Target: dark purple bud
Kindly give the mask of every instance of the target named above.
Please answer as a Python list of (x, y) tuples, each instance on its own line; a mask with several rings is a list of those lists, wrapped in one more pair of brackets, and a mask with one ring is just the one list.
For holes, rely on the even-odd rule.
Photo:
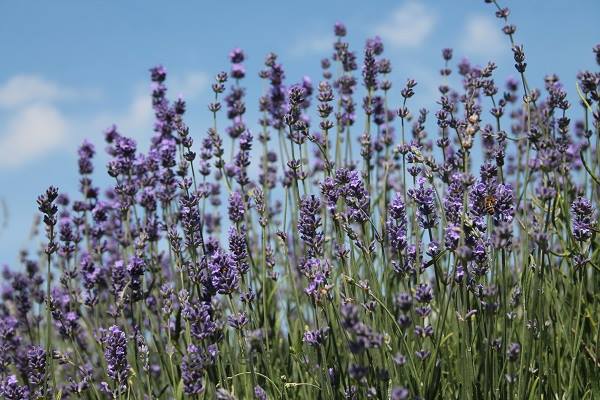
[(344, 24), (340, 22), (336, 22), (334, 26), (334, 32), (335, 36), (340, 37), (340, 38), (346, 36), (347, 31), (345, 26)]

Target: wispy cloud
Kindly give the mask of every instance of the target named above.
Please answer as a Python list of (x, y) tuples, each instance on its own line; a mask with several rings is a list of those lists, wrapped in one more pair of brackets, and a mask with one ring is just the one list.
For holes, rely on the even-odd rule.
[[(116, 123), (119, 127), (123, 134), (139, 139), (144, 138), (149, 138), (154, 116), (150, 94), (150, 90), (147, 85), (138, 85), (135, 94), (130, 102), (128, 107), (124, 113), (110, 114), (103, 117), (105, 121), (112, 119), (112, 123)], [(201, 71), (191, 71), (183, 74), (173, 76), (168, 79), (169, 95), (170, 98), (181, 95), (186, 101), (195, 100), (208, 89), (209, 80), (208, 75)]]
[(95, 97), (97, 93), (85, 90), (76, 90), (35, 75), (15, 75), (0, 85), (0, 113), (4, 118), (0, 130), (0, 168), (13, 168), (18, 167), (60, 148), (67, 142), (70, 126), (68, 119), (55, 103), (65, 100), (69, 100)]
[(332, 47), (333, 38), (330, 35), (325, 34), (321, 35), (317, 35), (299, 38), (296, 43), (292, 45), (290, 51), (291, 55), (298, 57), (313, 54), (322, 54), (333, 48)]
[(148, 94), (138, 93), (131, 101), (126, 113), (117, 116), (116, 121), (122, 128), (124, 134), (128, 135), (133, 134), (133, 135), (141, 133), (140, 131), (151, 126), (153, 115), (152, 105), (150, 97)]
[(36, 158), (44, 155), (62, 146), (67, 139), (69, 128), (69, 123), (63, 114), (54, 106), (47, 104), (32, 104), (24, 107), (14, 114), (0, 133), (0, 167), (18, 167)]
[(171, 89), (171, 93), (177, 95), (182, 95), (187, 101), (197, 99), (208, 87), (210, 81), (208, 75), (202, 71), (190, 71), (180, 76), (175, 76), (170, 80), (169, 85)]
[(95, 114), (90, 117), (89, 129), (93, 132), (92, 137), (96, 137), (107, 128), (114, 124), (118, 127), (119, 132), (140, 142), (144, 138), (148, 138), (151, 136), (152, 128), (153, 112), (149, 89), (142, 89), (142, 85), (138, 85), (131, 99), (126, 106), (119, 111), (110, 111), (106, 110)]
[[(149, 85), (145, 84), (138, 84), (128, 105), (123, 111), (115, 112), (114, 111), (101, 113), (96, 115), (91, 125), (98, 133), (113, 124), (117, 125), (120, 132), (125, 135), (134, 138), (141, 144), (148, 144), (152, 131), (152, 125), (154, 117)], [(170, 76), (167, 82), (168, 86), (168, 96), (172, 99), (180, 95), (187, 101), (195, 100), (208, 89), (209, 79), (207, 74), (201, 71), (191, 71), (180, 75)]]
[(422, 45), (433, 30), (437, 21), (437, 15), (434, 10), (426, 7), (425, 4), (415, 0), (409, 0), (393, 11), (388, 19), (375, 28), (374, 33), (380, 35), (385, 41), (389, 45), (396, 48), (413, 48)]
[(460, 44), (461, 49), (468, 56), (488, 58), (492, 58), (499, 55), (502, 51), (505, 44), (504, 39), (499, 26), (493, 19), (487, 16), (479, 15), (473, 15), (468, 18), (465, 25), (465, 29)]
[(62, 100), (78, 100), (83, 98), (88, 99), (97, 97), (99, 92), (90, 90), (78, 90), (64, 86), (35, 75), (15, 75), (0, 86), (0, 108), (12, 108), (22, 106), (34, 102), (54, 102)]
[[(120, 111), (110, 110), (86, 112), (85, 123), (80, 115), (73, 114), (61, 101), (84, 100), (88, 101), (97, 98), (98, 91), (75, 89), (37, 76), (17, 75), (0, 84), (0, 169), (20, 167), (36, 159), (58, 151), (72, 151), (79, 142), (81, 131), (88, 136), (94, 136), (115, 122), (123, 134), (139, 139), (140, 142), (147, 141), (151, 134), (154, 113), (152, 109), (149, 84), (138, 84), (126, 106)], [(180, 94), (187, 100), (197, 99), (208, 87), (209, 77), (202, 71), (190, 71), (190, 72), (169, 77), (169, 96), (173, 98)]]

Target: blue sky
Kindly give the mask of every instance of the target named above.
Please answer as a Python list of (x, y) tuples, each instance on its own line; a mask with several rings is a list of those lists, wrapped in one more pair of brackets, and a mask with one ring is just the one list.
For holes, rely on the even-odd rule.
[[(418, 81), (414, 104), (434, 108), (441, 47), (455, 48), (455, 62), (464, 56), (477, 63), (495, 60), (499, 66), (496, 77), (503, 80), (514, 72), (511, 52), (491, 6), (476, 0), (432, 1), (417, 0), (405, 1), (234, 1), (207, 2), (193, 1), (69, 1), (48, 2), (7, 1), (0, 4), (0, 47), (2, 54), (0, 73), (0, 202), (8, 212), (0, 211), (0, 263), (15, 264), (19, 249), (25, 245), (36, 208), (35, 197), (51, 183), (72, 194), (77, 190), (76, 148), (83, 138), (89, 138), (102, 151), (102, 131), (114, 121), (124, 134), (135, 137), (143, 148), (152, 132), (152, 115), (149, 98), (148, 68), (161, 62), (169, 71), (168, 83), (171, 96), (181, 93), (188, 102), (188, 120), (197, 144), (209, 125), (209, 114), (205, 107), (210, 98), (210, 83), (215, 73), (228, 68), (227, 55), (232, 47), (242, 47), (247, 54), (249, 118), (256, 121), (256, 102), (263, 85), (256, 75), (267, 52), (275, 51), (284, 65), (288, 82), (298, 82), (305, 74), (319, 81), (319, 60), (330, 53), (333, 22), (345, 21), (354, 50), (361, 51), (365, 38), (380, 34), (386, 46), (386, 54), (393, 62), (393, 81), (398, 89), (408, 77)], [(554, 72), (560, 75), (575, 102), (574, 77), (579, 70), (596, 68), (591, 48), (600, 41), (600, 2), (596, 0), (562, 1), (505, 1), (512, 11), (511, 20), (518, 26), (517, 41), (525, 45), (531, 85), (539, 87), (545, 74)], [(105, 158), (99, 157), (96, 168), (95, 182), (106, 183), (104, 168)]]

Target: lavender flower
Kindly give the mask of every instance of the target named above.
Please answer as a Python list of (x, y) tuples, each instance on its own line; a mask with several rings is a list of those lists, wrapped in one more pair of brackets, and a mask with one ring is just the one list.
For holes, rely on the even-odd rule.
[(324, 327), (326, 328), (321, 328), (317, 330), (310, 331), (306, 331), (303, 336), (303, 342), (308, 344), (312, 346), (320, 346), (324, 344), (328, 336), (329, 332), (329, 327)]
[(191, 302), (186, 298), (182, 301), (183, 305), (182, 315), (184, 319), (190, 323), (191, 335), (198, 340), (202, 340), (214, 335), (217, 331), (218, 327), (214, 319), (212, 307), (206, 302)]
[(247, 248), (246, 235), (246, 231), (243, 226), (239, 231), (233, 227), (230, 227), (229, 232), (229, 249), (231, 253), (233, 259), (235, 260), (238, 272), (239, 272), (240, 276), (245, 274), (250, 267), (247, 261), (248, 255)]
[(37, 200), (39, 211), (43, 213), (44, 215), (43, 219), (44, 223), (47, 227), (49, 243), (46, 247), (46, 253), (51, 254), (57, 250), (57, 245), (54, 241), (54, 228), (57, 223), (57, 219), (56, 215), (58, 211), (58, 207), (54, 203), (54, 202), (58, 196), (58, 188), (50, 186), (44, 194), (39, 196)]
[(125, 264), (122, 260), (119, 260), (114, 263), (112, 267), (111, 272), (112, 293), (117, 300), (119, 300), (125, 287), (127, 283), (127, 273), (126, 269)]
[(237, 290), (239, 283), (239, 273), (234, 259), (230, 254), (220, 249), (218, 249), (211, 257), (209, 261), (209, 266), (212, 276), (212, 284), (219, 294), (229, 294)]
[(432, 187), (425, 187), (425, 181), (423, 178), (419, 178), (417, 182), (417, 187), (408, 190), (408, 195), (414, 200), (417, 205), (417, 216), (419, 220), (419, 225), (424, 229), (428, 229), (432, 228), (436, 225), (438, 217), (435, 205), (435, 195)]
[(30, 384), (37, 388), (41, 387), (43, 385), (46, 371), (46, 351), (39, 346), (32, 346), (27, 353), (27, 373)]
[(266, 391), (260, 386), (256, 385), (254, 389), (254, 395), (256, 400), (266, 400), (268, 399)]
[(126, 390), (128, 375), (129, 377), (129, 365), (127, 359), (127, 338), (125, 333), (117, 326), (113, 325), (105, 331), (103, 339), (104, 351), (104, 355), (107, 365), (107, 374), (113, 381), (115, 385), (114, 393), (122, 393)]
[(403, 400), (408, 398), (409, 393), (407, 389), (403, 387), (395, 387), (392, 389), (391, 396), (391, 400)]
[(227, 321), (230, 327), (235, 328), (233, 329), (241, 330), (247, 325), (249, 321), (248, 317), (245, 313), (241, 312), (227, 317)]
[(318, 257), (322, 252), (322, 247), (324, 239), (323, 233), (319, 231), (321, 224), (320, 212), (321, 208), (321, 203), (319, 198), (313, 195), (309, 196), (305, 196), (301, 199), (300, 210), (300, 214), (298, 222), (298, 230), (301, 238), (306, 245), (307, 257)]
[(127, 267), (127, 271), (130, 277), (130, 288), (132, 293), (133, 301), (140, 301), (143, 297), (143, 293), (142, 280), (146, 268), (146, 264), (144, 260), (138, 257), (131, 257), (131, 258)]
[(201, 243), (201, 218), (198, 206), (199, 198), (193, 194), (189, 196), (182, 196), (180, 199), (180, 216), (184, 234), (185, 236), (185, 244), (190, 249), (196, 249)]
[(511, 343), (508, 347), (507, 352), (507, 356), (509, 360), (514, 362), (518, 359), (520, 355), (521, 349), (520, 345), (517, 343)]
[(20, 386), (15, 375), (10, 375), (0, 383), (0, 395), (3, 399), (10, 400), (30, 400), (30, 392), (26, 386)]
[(229, 205), (228, 207), (229, 217), (232, 222), (237, 223), (242, 221), (244, 217), (245, 211), (244, 203), (242, 197), (242, 196), (239, 192), (235, 191), (236, 192), (232, 192), (229, 198)]
[(572, 233), (576, 240), (582, 242), (586, 241), (590, 239), (595, 225), (596, 211), (589, 200), (583, 197), (578, 197), (572, 204), (571, 208), (572, 228)]
[(316, 302), (319, 302), (328, 298), (328, 292), (332, 286), (327, 282), (331, 272), (330, 266), (327, 261), (323, 261), (315, 258), (310, 258), (305, 261), (301, 268), (302, 271), (309, 281), (309, 283), (304, 292)]
[(184, 392), (188, 395), (192, 395), (202, 393), (204, 386), (203, 384), (205, 371), (204, 372), (205, 364), (205, 360), (199, 348), (192, 344), (188, 346), (186, 356), (183, 358), (181, 366), (181, 373), (184, 385)]
[(336, 22), (334, 26), (334, 32), (335, 36), (339, 37), (343, 37), (346, 36), (347, 30), (345, 26), (342, 22)]
[(345, 201), (348, 207), (348, 218), (352, 221), (363, 223), (368, 220), (369, 214), (369, 205), (370, 197), (358, 172), (343, 168), (337, 170), (335, 174), (335, 194), (327, 192), (326, 197), (335, 196), (336, 202), (338, 197), (342, 197)]
[(365, 50), (365, 56), (363, 70), (363, 78), (365, 86), (369, 92), (377, 89), (378, 82), (377, 81), (377, 74), (378, 70), (374, 55), (374, 48), (368, 45)]
[(21, 338), (18, 334), (17, 328), (18, 324), (17, 319), (11, 316), (2, 316), (0, 319), (0, 373), (6, 373), (9, 367), (14, 360), (15, 352), (21, 344)]
[(433, 298), (432, 289), (430, 285), (426, 284), (419, 284), (417, 287), (415, 294), (415, 298), (418, 302), (423, 303), (427, 303), (431, 302)]
[(406, 208), (401, 195), (397, 193), (392, 201), (391, 201), (388, 212), (388, 218), (386, 224), (387, 234), (392, 248), (397, 252), (401, 252), (407, 245), (407, 231)]

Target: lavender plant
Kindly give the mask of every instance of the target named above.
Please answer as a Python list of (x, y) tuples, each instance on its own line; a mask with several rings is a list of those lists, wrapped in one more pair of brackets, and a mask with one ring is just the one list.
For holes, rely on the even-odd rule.
[[(212, 124), (205, 134), (190, 131), (185, 122), (186, 102), (167, 97), (167, 71), (161, 66), (150, 69), (155, 128), (147, 153), (114, 126), (105, 132), (111, 186), (102, 190), (93, 183), (95, 146), (86, 140), (79, 149), (80, 192), (70, 197), (52, 186), (37, 200), (47, 234), (39, 254), (21, 253), (21, 268), (4, 269), (0, 310), (0, 395), (6, 399), (368, 399), (485, 399), (594, 398), (600, 396), (600, 225), (600, 72), (582, 71), (577, 76), (578, 104), (572, 105), (558, 76), (548, 75), (541, 90), (529, 86), (525, 48), (517, 42), (507, 9), (490, 0), (513, 52), (518, 79), (497, 80), (494, 62), (481, 67), (464, 60), (455, 65), (451, 48), (442, 50), (439, 93), (431, 109), (413, 110), (411, 99), (420, 86), (412, 79), (396, 90), (391, 66), (379, 37), (368, 39), (360, 57), (345, 39), (347, 27), (337, 22), (332, 56), (321, 61), (322, 77), (315, 89), (310, 79), (287, 83), (283, 66), (272, 52), (257, 75), (267, 83), (259, 102), (258, 130), (246, 115), (245, 52), (235, 48), (230, 54), (231, 71), (218, 73), (212, 86)], [(399, 90), (401, 103), (393, 105), (389, 93)], [(600, 44), (592, 50), (600, 66)], [(455, 88), (449, 81), (452, 74), (460, 76)]]

